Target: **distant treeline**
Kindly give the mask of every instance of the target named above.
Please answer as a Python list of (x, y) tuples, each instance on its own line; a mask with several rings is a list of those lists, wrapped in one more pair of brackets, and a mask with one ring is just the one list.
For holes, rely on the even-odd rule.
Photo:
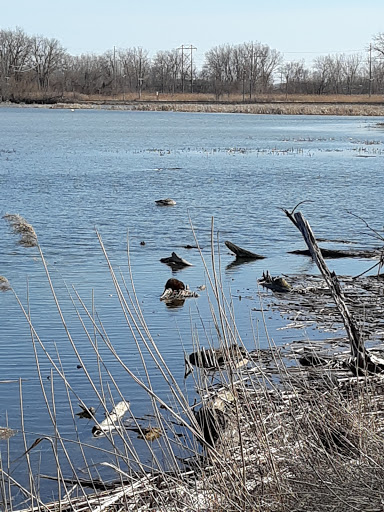
[(252, 42), (235, 45), (226, 44), (214, 47), (206, 53), (202, 69), (197, 69), (195, 62), (195, 47), (184, 45), (177, 49), (157, 52), (152, 58), (144, 48), (113, 49), (101, 55), (87, 54), (72, 56), (65, 50), (57, 39), (51, 39), (40, 36), (29, 36), (21, 28), (13, 30), (0, 30), (0, 101), (32, 101), (37, 98), (65, 98), (68, 94), (89, 96), (94, 95), (123, 97), (133, 93), (140, 98), (143, 92), (158, 94), (195, 93), (214, 94), (217, 99), (224, 99), (228, 95), (240, 95), (245, 102), (255, 100), (258, 95), (279, 91), (285, 94), (373, 94), (382, 93), (384, 89), (384, 60), (375, 57), (384, 56), (384, 38), (382, 33), (376, 36), (365, 54), (337, 54), (318, 57), (310, 69), (301, 61), (285, 61), (281, 53), (265, 44)]

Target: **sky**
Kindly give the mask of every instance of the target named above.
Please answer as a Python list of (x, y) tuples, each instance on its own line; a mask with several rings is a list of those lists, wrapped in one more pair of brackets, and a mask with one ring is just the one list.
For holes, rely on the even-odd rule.
[(285, 61), (302, 60), (309, 66), (317, 56), (340, 53), (365, 53), (375, 34), (384, 31), (384, 0), (341, 0), (314, 2), (310, 0), (239, 0), (194, 0), (190, 2), (171, 0), (66, 0), (60, 3), (53, 0), (17, 0), (14, 7), (6, 0), (0, 0), (0, 28), (13, 30), (18, 26), (31, 36), (37, 35), (58, 39), (62, 46), (72, 55), (87, 53), (102, 54), (108, 50), (141, 47), (149, 51), (151, 57), (159, 50), (170, 50), (185, 45), (193, 45), (196, 49), (193, 54), (197, 67), (202, 65), (205, 53), (213, 47), (225, 44), (239, 44), (252, 41), (265, 44), (283, 54)]

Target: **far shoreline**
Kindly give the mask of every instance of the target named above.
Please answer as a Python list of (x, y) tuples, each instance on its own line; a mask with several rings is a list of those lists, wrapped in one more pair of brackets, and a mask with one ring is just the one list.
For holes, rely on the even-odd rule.
[(0, 107), (21, 108), (37, 108), (83, 110), (143, 111), (172, 112), (201, 113), (210, 113), (284, 115), (311, 115), (344, 116), (384, 117), (384, 104), (360, 103), (353, 102), (349, 103), (325, 102), (290, 102), (292, 101), (238, 103), (163, 101), (137, 101), (117, 102), (107, 101), (87, 101), (44, 103), (21, 103), (1, 102)]

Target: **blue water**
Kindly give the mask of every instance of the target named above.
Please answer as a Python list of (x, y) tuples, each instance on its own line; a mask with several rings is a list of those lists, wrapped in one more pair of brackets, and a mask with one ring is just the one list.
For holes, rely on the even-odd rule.
[[(305, 245), (280, 208), (292, 209), (299, 201), (308, 201), (300, 207), (318, 237), (351, 240), (356, 248), (380, 245), (363, 223), (347, 212), (351, 211), (379, 230), (383, 219), (384, 130), (376, 125), (382, 118), (306, 116), (274, 116), (68, 110), (21, 108), (0, 108), (0, 214), (18, 213), (34, 226), (70, 332), (89, 374), (98, 382), (98, 365), (91, 342), (95, 337), (93, 326), (76, 300), (90, 335), (85, 333), (70, 298), (75, 297), (74, 286), (90, 311), (94, 307), (112, 344), (124, 362), (138, 375), (145, 377), (133, 337), (124, 318), (95, 230), (99, 232), (121, 283), (120, 271), (128, 283), (127, 242), (129, 238), (131, 266), (138, 299), (152, 336), (179, 383), (183, 385), (183, 356), (193, 348), (192, 330), (196, 331), (203, 346), (216, 339), (206, 293), (199, 291), (200, 298), (187, 300), (182, 307), (171, 309), (158, 299), (172, 271), (158, 260), (175, 251), (194, 265), (175, 274), (195, 291), (208, 280), (198, 250), (184, 248), (185, 244), (195, 245), (191, 223), (210, 268), (211, 221), (214, 217), (215, 252), (220, 252), (221, 274), (226, 296), (232, 301), (240, 334), (249, 350), (255, 346), (254, 329), (260, 324), (257, 280), (266, 269), (273, 275), (317, 271), (308, 258), (286, 254)], [(4, 218), (0, 220), (0, 273), (8, 278), (25, 308), (29, 305), (33, 326), (56, 364), (61, 364), (71, 386), (86, 403), (97, 407), (99, 402), (75, 356), (56, 309), (37, 248), (22, 248)], [(12, 292), (0, 293), (0, 425), (20, 429), (19, 382), (21, 377), (28, 442), (40, 435), (52, 433), (52, 425), (46, 413), (37, 373), (30, 328)], [(133, 383), (98, 336), (102, 355), (136, 417), (152, 410), (146, 393)], [(75, 428), (69, 414), (66, 393), (59, 377), (53, 377), (58, 422), (62, 434), (72, 438)], [(234, 258), (223, 244), (227, 239), (267, 258), (242, 265), (232, 265)], [(356, 274), (369, 266), (366, 261), (342, 259), (329, 263), (338, 273)], [(42, 380), (50, 397), (52, 382), (50, 375), (53, 365), (39, 347)], [(166, 399), (171, 393), (146, 355), (154, 387)], [(269, 333), (277, 344), (283, 341), (278, 327), (285, 321), (269, 311)], [(91, 444), (104, 443), (91, 437), (91, 423), (77, 423), (80, 439)], [(16, 456), (25, 451), (20, 433), (11, 439), (11, 450)], [(178, 203), (173, 207), (158, 207), (154, 200), (171, 197)], [(268, 346), (263, 328), (257, 335), (260, 346)], [(193, 381), (187, 381), (186, 390), (193, 396)], [(49, 460), (49, 447), (40, 448)], [(105, 393), (111, 379), (105, 376)], [(305, 332), (306, 337), (317, 336), (316, 332)], [(111, 396), (119, 399), (112, 385)]]

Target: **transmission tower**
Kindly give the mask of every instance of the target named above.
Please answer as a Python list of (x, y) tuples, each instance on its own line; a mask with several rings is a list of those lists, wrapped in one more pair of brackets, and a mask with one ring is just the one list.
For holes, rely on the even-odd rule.
[(176, 50), (181, 51), (181, 87), (183, 94), (185, 90), (185, 83), (189, 77), (190, 85), (190, 92), (193, 93), (193, 51), (198, 49), (192, 45), (182, 45)]

